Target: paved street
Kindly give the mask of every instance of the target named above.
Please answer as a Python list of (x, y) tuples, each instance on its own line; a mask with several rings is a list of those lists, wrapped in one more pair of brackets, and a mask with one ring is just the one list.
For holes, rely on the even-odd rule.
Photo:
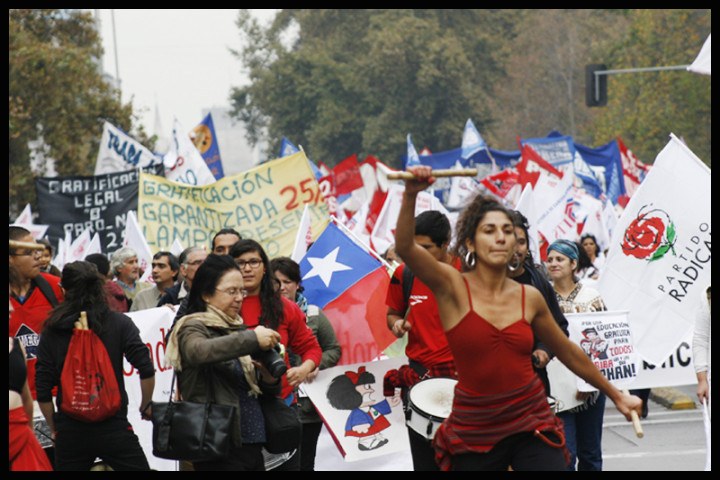
[(606, 407), (603, 438), (604, 471), (701, 471), (705, 469), (706, 449), (702, 410), (697, 402), (694, 385), (676, 388), (690, 397), (699, 407), (695, 409), (672, 410), (651, 400), (649, 404), (649, 416), (641, 421), (644, 432), (644, 438), (637, 438), (632, 427), (609, 401)]

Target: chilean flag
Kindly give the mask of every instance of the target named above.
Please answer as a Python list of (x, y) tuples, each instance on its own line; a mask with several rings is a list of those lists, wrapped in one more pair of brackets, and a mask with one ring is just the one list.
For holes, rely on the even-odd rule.
[(344, 365), (371, 361), (375, 358), (396, 339), (386, 326), (386, 307), (385, 300), (390, 278), (382, 263), (368, 253), (344, 233), (341, 229), (331, 222), (307, 252), (299, 263), (302, 277), (303, 294), (309, 302), (321, 308), (332, 324), (343, 351), (339, 365)]

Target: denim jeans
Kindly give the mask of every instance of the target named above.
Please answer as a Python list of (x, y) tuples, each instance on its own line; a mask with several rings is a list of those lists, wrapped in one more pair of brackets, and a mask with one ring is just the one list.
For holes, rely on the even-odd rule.
[(581, 411), (575, 412), (561, 412), (557, 415), (563, 420), (567, 447), (571, 454), (571, 460), (567, 470), (574, 471), (577, 462), (577, 471), (602, 471), (602, 438), (603, 422), (606, 399), (605, 395), (601, 393), (594, 404)]

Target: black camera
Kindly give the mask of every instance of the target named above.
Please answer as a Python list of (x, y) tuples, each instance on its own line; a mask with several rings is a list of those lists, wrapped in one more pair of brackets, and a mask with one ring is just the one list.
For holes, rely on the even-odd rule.
[(280, 378), (287, 370), (287, 366), (284, 359), (285, 351), (284, 345), (278, 343), (274, 348), (267, 350), (260, 350), (253, 354), (252, 357), (263, 365), (273, 377)]

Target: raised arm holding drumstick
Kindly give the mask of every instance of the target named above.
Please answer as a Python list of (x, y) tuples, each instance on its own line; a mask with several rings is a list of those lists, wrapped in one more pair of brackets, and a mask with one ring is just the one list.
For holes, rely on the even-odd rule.
[(442, 325), (455, 359), (459, 379), (451, 414), (434, 437), (436, 459), (442, 469), (491, 469), (506, 470), (509, 465), (515, 470), (564, 469), (567, 461), (561, 422), (550, 410), (541, 382), (532, 368), (531, 357), (534, 335), (542, 339), (570, 370), (606, 394), (630, 422), (632, 411), (640, 412), (641, 400), (618, 390), (609, 383), (583, 352), (564, 335), (555, 322), (542, 296), (534, 287), (520, 285), (506, 276), (506, 266), (514, 251), (515, 241), (513, 222), (504, 207), (493, 200), (478, 196), (464, 211), (458, 221), (456, 253), (465, 261), (466, 272), (462, 273), (445, 264), (431, 260), (429, 252), (414, 242), (413, 226), (416, 195), (434, 181), (432, 169), (422, 166), (409, 169), (415, 178), (407, 180), (396, 231), (396, 250), (411, 269), (433, 292), (437, 301)]

